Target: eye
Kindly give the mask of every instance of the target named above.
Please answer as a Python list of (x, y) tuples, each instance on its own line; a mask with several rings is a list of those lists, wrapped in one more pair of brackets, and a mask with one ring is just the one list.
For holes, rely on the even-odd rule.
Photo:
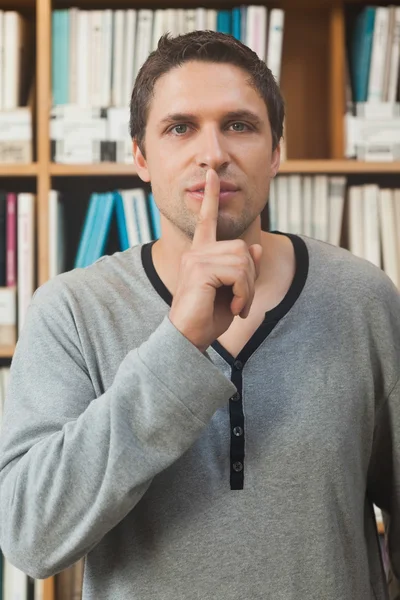
[[(184, 123), (175, 125), (168, 130), (168, 133), (170, 133), (179, 128), (187, 128), (187, 124), (182, 124)], [(182, 133), (186, 133), (186, 131), (182, 131), (181, 129), (180, 133), (178, 130), (177, 133), (178, 136), (184, 134)]]
[[(232, 126), (239, 125), (239, 126), (247, 128), (248, 131), (250, 129), (248, 125), (244, 123), (240, 122), (235, 122), (230, 125)], [(236, 129), (234, 130), (240, 132), (245, 130), (241, 129)]]

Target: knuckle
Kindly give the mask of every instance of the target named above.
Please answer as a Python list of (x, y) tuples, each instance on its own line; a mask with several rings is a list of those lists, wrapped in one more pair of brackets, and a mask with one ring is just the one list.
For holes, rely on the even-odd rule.
[(247, 254), (248, 253), (248, 249), (247, 245), (245, 241), (241, 239), (235, 239), (237, 240), (232, 240), (232, 252), (239, 255), (246, 253)]

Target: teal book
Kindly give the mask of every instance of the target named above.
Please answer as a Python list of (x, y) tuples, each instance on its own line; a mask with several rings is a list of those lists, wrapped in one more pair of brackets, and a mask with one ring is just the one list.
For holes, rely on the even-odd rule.
[(228, 34), (232, 34), (232, 15), (230, 10), (217, 10), (217, 32)]
[(367, 6), (362, 9), (356, 20), (351, 42), (351, 74), (354, 102), (363, 102), (367, 101), (368, 95), (368, 86), (372, 47), (376, 8), (372, 6)]
[(232, 35), (241, 42), (241, 14), (242, 12), (240, 7), (236, 7), (232, 9)]
[(109, 193), (97, 194), (96, 197), (96, 217), (94, 223), (86, 261), (88, 265), (92, 264), (104, 255), (106, 244), (108, 240), (112, 217), (113, 217), (115, 204), (115, 197), (113, 192), (107, 192)]
[(87, 266), (87, 255), (92, 233), (94, 229), (94, 222), (96, 218), (96, 200), (97, 194), (93, 193), (90, 198), (86, 215), (83, 226), (79, 244), (77, 253), (74, 265), (74, 268), (82, 268)]
[(124, 208), (123, 201), (121, 194), (117, 190), (114, 194), (114, 201), (116, 210), (116, 214), (118, 233), (120, 244), (121, 251), (126, 251), (129, 247), (129, 241)]
[(52, 97), (53, 105), (68, 104), (69, 100), (69, 77), (70, 25), (69, 11), (66, 9), (61, 10), (54, 10), (52, 13)]
[(154, 197), (152, 193), (149, 193), (148, 199), (151, 224), (152, 231), (153, 235), (153, 239), (159, 239), (161, 236), (161, 228), (160, 215), (159, 210), (154, 200)]

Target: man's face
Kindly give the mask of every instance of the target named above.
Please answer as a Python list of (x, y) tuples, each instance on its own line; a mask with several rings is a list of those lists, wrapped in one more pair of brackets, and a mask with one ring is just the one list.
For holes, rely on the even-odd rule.
[(217, 240), (235, 239), (243, 235), (263, 209), (267, 201), (270, 179), (276, 172), (279, 165), (279, 148), (272, 153), (272, 138), (266, 105), (255, 89), (246, 82), (248, 74), (234, 65), (192, 61), (170, 71), (156, 82), (149, 112), (145, 137), (145, 160), (134, 141), (133, 145), (135, 161), (139, 175), (145, 181), (150, 181), (156, 203), (161, 213), (170, 223), (192, 241), (202, 198), (192, 194), (187, 190), (194, 185), (204, 187), (206, 171), (211, 167), (216, 170), (221, 182), (228, 182), (239, 188), (229, 199), (221, 200), (217, 230)]

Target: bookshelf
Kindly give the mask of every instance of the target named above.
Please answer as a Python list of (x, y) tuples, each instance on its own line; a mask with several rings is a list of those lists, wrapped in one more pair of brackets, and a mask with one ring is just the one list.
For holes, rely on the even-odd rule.
[[(281, 165), (280, 174), (343, 174), (363, 177), (398, 176), (400, 185), (400, 162), (364, 162), (344, 159), (345, 67), (345, 10), (347, 5), (365, 5), (374, 3), (362, 0), (278, 0), (253, 3), (285, 9), (285, 30), (282, 57), (282, 71), (281, 86), (287, 106), (286, 130), (288, 159)], [(77, 7), (82, 9), (127, 8), (205, 7), (228, 8), (239, 6), (243, 2), (223, 0), (217, 1), (178, 0), (172, 3), (161, 0), (117, 0), (114, 4), (108, 0), (0, 0), (0, 10), (21, 10), (30, 14), (36, 29), (36, 98), (34, 120), (35, 139), (34, 162), (24, 165), (0, 165), (0, 175), (4, 188), (11, 184), (11, 178), (31, 180), (37, 195), (37, 284), (42, 286), (49, 278), (48, 227), (49, 223), (48, 196), (50, 188), (68, 178), (74, 179), (76, 187), (86, 178), (109, 178), (115, 188), (122, 179), (132, 178), (139, 184), (134, 164), (101, 163), (97, 164), (57, 164), (50, 162), (49, 115), (51, 107), (51, 11), (55, 8)], [(45, 600), (54, 600), (51, 577), (46, 583)], [(2, 347), (0, 351), (0, 359), (12, 358), (14, 349)], [(383, 534), (383, 525), (378, 530)]]

